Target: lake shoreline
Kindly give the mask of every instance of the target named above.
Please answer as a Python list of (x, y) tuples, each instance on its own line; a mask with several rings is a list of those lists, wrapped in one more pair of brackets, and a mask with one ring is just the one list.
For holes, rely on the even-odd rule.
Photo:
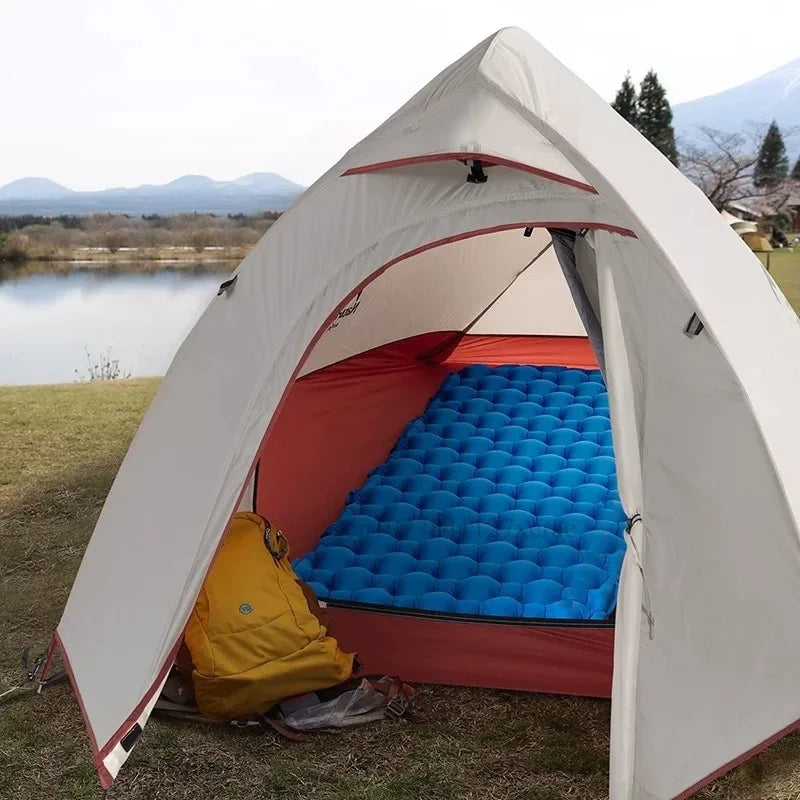
[(165, 247), (119, 248), (112, 252), (105, 247), (62, 249), (17, 260), (0, 259), (0, 271), (7, 276), (15, 274), (21, 275), (44, 272), (64, 273), (89, 269), (107, 269), (119, 267), (125, 271), (151, 273), (160, 269), (197, 268), (232, 270), (252, 250), (252, 244), (243, 246), (207, 247), (200, 249), (189, 247)]
[(170, 250), (149, 248), (136, 251), (120, 250), (114, 253), (94, 251), (19, 260), (0, 260), (0, 279), (45, 273), (66, 274), (96, 270), (100, 272), (120, 272), (150, 274), (161, 271), (173, 270), (230, 272), (246, 257), (250, 247), (232, 248), (210, 248), (199, 252), (190, 248)]

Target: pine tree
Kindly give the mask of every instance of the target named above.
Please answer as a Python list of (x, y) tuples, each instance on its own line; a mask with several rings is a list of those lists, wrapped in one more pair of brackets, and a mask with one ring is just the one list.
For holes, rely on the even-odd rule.
[(672, 121), (672, 112), (663, 87), (660, 83), (655, 72), (651, 68), (642, 81), (637, 104), (638, 128), (643, 135), (674, 164), (678, 165), (678, 157)]
[(630, 73), (626, 73), (625, 77), (611, 106), (630, 124), (636, 127), (638, 119), (637, 106), (637, 94), (635, 86), (631, 79)]
[(791, 177), (793, 180), (800, 181), (800, 157), (799, 155), (791, 174)]
[(784, 142), (777, 123), (773, 120), (769, 127), (760, 147), (754, 170), (753, 179), (754, 185), (760, 188), (775, 186), (785, 180), (788, 174), (788, 160)]

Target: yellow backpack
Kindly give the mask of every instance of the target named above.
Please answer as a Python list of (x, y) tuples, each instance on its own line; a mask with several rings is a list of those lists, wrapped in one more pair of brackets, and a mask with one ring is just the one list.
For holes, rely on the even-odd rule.
[(288, 544), (280, 531), (256, 514), (241, 512), (234, 516), (195, 605), (185, 632), (185, 642), (191, 654), (194, 667), (192, 674), (197, 705), (204, 714), (218, 719), (232, 719), (264, 712), (277, 702), (291, 696), (331, 686), (348, 679), (352, 675), (354, 654), (345, 654), (312, 612), (290, 563)]

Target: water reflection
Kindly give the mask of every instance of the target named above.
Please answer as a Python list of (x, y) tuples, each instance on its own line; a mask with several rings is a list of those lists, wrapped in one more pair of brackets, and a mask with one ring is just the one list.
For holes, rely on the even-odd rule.
[(180, 344), (233, 266), (223, 271), (185, 268), (150, 272), (88, 269), (64, 274), (53, 273), (23, 274), (0, 278), (0, 384), (24, 384), (70, 382), (76, 379), (76, 371), (86, 375), (86, 350), (95, 358), (103, 354), (119, 360), (121, 368), (135, 376), (163, 374)]

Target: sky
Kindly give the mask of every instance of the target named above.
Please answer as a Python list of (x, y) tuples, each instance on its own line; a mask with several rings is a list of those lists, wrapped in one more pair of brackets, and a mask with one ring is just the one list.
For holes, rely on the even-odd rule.
[[(451, 2), (311, 0), (1, 0), (3, 42), (0, 48), (0, 185), (25, 176), (45, 176), (78, 191), (165, 182), (184, 174), (203, 174), (222, 181), (255, 171), (277, 172), (306, 186), (442, 69), (495, 30), (511, 24), (524, 28), (607, 100), (613, 97), (627, 69), (637, 82), (650, 67), (656, 68), (672, 104), (720, 91), (760, 75), (800, 55), (797, 25), (773, 25), (771, 21), (795, 17), (790, 0), (772, 0), (766, 24), (750, 2), (611, 0)], [(753, 26), (769, 28), (755, 38)]]

